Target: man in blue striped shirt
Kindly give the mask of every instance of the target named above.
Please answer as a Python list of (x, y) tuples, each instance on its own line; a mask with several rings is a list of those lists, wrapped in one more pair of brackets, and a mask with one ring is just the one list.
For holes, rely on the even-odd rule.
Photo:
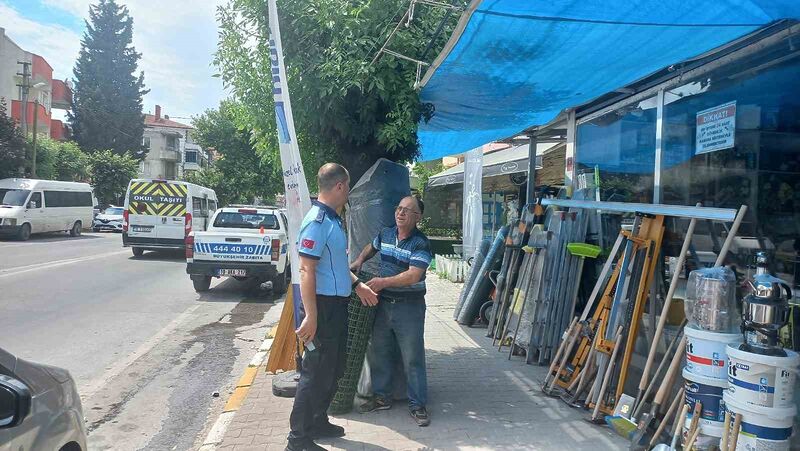
[(430, 419), (426, 409), (427, 395), (427, 384), (424, 341), (425, 299), (426, 290), (425, 273), (432, 259), (432, 255), (428, 238), (416, 227), (423, 214), (424, 205), (420, 199), (410, 196), (401, 200), (395, 212), (396, 226), (384, 228), (371, 244), (367, 245), (350, 267), (357, 273), (363, 263), (380, 252), (380, 275), (366, 283), (379, 297), (373, 333), (368, 354), (374, 398), (361, 407), (362, 412), (391, 409), (392, 372), (395, 367), (395, 348), (399, 349), (407, 380), (409, 407), (412, 416), (419, 426), (429, 426)]

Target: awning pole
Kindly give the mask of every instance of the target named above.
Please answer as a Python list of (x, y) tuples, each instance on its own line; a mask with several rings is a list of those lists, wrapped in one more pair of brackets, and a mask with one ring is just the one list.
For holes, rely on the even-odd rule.
[(536, 162), (536, 156), (537, 142), (535, 136), (530, 136), (528, 156), (528, 173), (526, 197), (526, 204), (534, 204), (536, 200), (535, 188)]

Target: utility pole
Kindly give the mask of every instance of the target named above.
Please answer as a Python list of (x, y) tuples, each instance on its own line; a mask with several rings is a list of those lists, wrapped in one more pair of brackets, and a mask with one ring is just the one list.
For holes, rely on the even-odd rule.
[(32, 178), (36, 178), (37, 147), (38, 123), (38, 111), (39, 103), (38, 98), (35, 100), (34, 107), (33, 125), (32, 146), (33, 147), (32, 154), (32, 168), (31, 170), (32, 174)]
[(20, 126), (23, 136), (27, 137), (27, 122), (28, 100), (29, 91), (31, 86), (30, 80), (31, 78), (31, 63), (24, 61), (18, 61), (18, 64), (23, 66), (23, 71), (16, 74), (22, 77), (22, 82), (16, 86), (21, 87), (21, 94), (22, 110)]

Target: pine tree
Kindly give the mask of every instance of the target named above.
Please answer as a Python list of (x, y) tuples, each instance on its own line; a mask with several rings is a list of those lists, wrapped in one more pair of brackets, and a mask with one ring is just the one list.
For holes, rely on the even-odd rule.
[(118, 5), (115, 0), (101, 0), (89, 8), (90, 19), (87, 23), (78, 60), (74, 69), (74, 94), (69, 119), (73, 129), (74, 138), (82, 149), (88, 152), (110, 149), (117, 154), (131, 153), (136, 159), (144, 158), (146, 151), (142, 144), (143, 129), (142, 98), (148, 91), (144, 87), (144, 76), (142, 72), (136, 75), (138, 63), (141, 56), (132, 45), (133, 21), (126, 7)]

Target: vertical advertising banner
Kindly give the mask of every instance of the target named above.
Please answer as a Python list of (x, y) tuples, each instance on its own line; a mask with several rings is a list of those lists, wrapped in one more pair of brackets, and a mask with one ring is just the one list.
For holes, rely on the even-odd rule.
[(462, 221), (463, 227), (463, 258), (468, 259), (475, 255), (483, 237), (482, 188), (483, 166), (483, 148), (479, 147), (465, 153)]
[(284, 183), (288, 223), (289, 227), (288, 235), (294, 309), (295, 327), (299, 327), (299, 308), (302, 302), (299, 287), (299, 260), (296, 242), (302, 220), (311, 207), (310, 196), (303, 168), (294, 125), (283, 55), (276, 0), (269, 0), (268, 9), (270, 37), (271, 67), (274, 103)]

